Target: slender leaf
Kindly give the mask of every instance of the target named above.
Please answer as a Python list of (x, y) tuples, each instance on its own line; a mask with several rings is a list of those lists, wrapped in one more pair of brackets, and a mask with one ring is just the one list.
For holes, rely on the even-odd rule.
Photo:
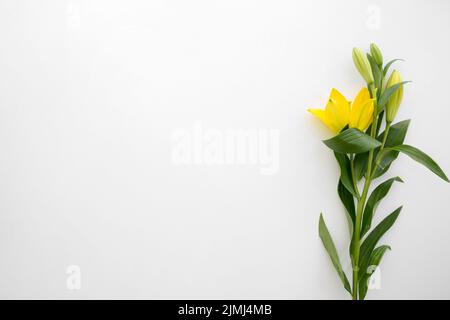
[(373, 250), (373, 251), (370, 258), (369, 263), (367, 270), (363, 273), (361, 278), (359, 282), (359, 299), (363, 301), (367, 293), (368, 287), (368, 283), (370, 278), (375, 271), (376, 269), (379, 265), (384, 255), (387, 250), (391, 250), (390, 246), (386, 245), (382, 245)]
[(368, 199), (365, 207), (364, 212), (361, 230), (361, 237), (363, 237), (370, 229), (373, 217), (374, 214), (379, 203), (388, 193), (392, 185), (395, 181), (399, 182), (403, 182), (400, 177), (396, 177), (389, 179), (377, 186), (373, 191)]
[(354, 160), (354, 170), (356, 177), (358, 181), (362, 179), (362, 178), (365, 174), (367, 169), (368, 155), (367, 151), (366, 153), (364, 153), (356, 154)]
[(377, 108), (377, 114), (380, 114), (384, 109), (384, 108), (392, 94), (393, 94), (403, 85), (411, 81), (404, 81), (399, 83), (398, 83), (388, 88), (386, 88), (378, 101)]
[(338, 194), (352, 222), (352, 227), (354, 227), (356, 216), (355, 209), (355, 205), (353, 196), (343, 184), (341, 179), (340, 178), (338, 185)]
[(321, 214), (319, 221), (319, 235), (322, 241), (325, 248), (328, 253), (335, 268), (343, 284), (345, 289), (351, 294), (351, 290), (349, 282), (342, 268), (338, 255), (336, 248), (330, 234), (328, 230)]
[(341, 173), (340, 179), (345, 187), (352, 195), (356, 196), (357, 194), (353, 184), (352, 176), (351, 171), (351, 167), (350, 161), (347, 155), (346, 154), (334, 152), (334, 154), (340, 167)]
[[(388, 136), (386, 140), (385, 147), (390, 147), (402, 144), (405, 138), (408, 129), (410, 124), (410, 119), (407, 119), (391, 125), (389, 131)], [(384, 132), (379, 135), (379, 139), (381, 140), (384, 134)]]
[(366, 238), (361, 246), (360, 250), (359, 271), (360, 279), (365, 271), (366, 271), (370, 261), (371, 254), (373, 250), (382, 236), (390, 229), (396, 220), (401, 211), (402, 205), (389, 215), (376, 226), (369, 234)]
[(379, 141), (375, 139), (355, 128), (350, 128), (340, 133), (334, 137), (330, 139), (323, 141), (329, 148), (336, 152), (341, 153), (362, 153), (368, 151), (377, 147), (381, 145)]
[(397, 145), (388, 149), (401, 152), (407, 155), (416, 161), (422, 164), (442, 179), (448, 182), (450, 182), (446, 175), (436, 162), (430, 157), (426, 154), (420, 150), (412, 146), (408, 145)]
[(399, 61), (405, 61), (402, 59), (394, 59), (390, 61), (389, 61), (384, 68), (383, 72), (383, 76), (387, 76), (386, 75), (390, 67), (394, 62)]
[(380, 91), (381, 87), (381, 72), (380, 68), (373, 58), (369, 53), (367, 53), (367, 57), (371, 66), (372, 74), (373, 74), (375, 87)]
[(382, 122), (383, 122), (384, 110), (382, 110), (378, 116), (377, 128), (376, 132), (376, 136), (378, 136), (380, 131)]
[[(410, 122), (410, 120), (405, 120), (395, 124), (391, 126), (386, 141), (385, 146), (387, 148), (403, 144)], [(386, 150), (386, 148), (383, 152), (380, 164), (378, 166), (375, 171), (374, 178), (376, 178), (384, 174), (389, 168), (391, 164), (398, 156), (399, 152), (392, 150)], [(384, 132), (377, 137), (380, 142), (384, 134)], [(375, 149), (375, 158), (377, 155), (378, 151)]]

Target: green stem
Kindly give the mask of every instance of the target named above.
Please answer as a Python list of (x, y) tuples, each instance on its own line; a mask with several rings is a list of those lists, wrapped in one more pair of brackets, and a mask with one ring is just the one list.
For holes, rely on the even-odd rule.
[[(370, 149), (368, 159), (368, 165), (365, 177), (365, 181), (362, 194), (358, 201), (356, 214), (356, 218), (354, 230), (353, 241), (353, 281), (352, 296), (353, 300), (358, 300), (358, 282), (359, 264), (359, 260), (361, 240), (361, 225), (362, 219), (365, 203), (370, 186), (372, 178), (372, 167), (374, 152), (375, 151)], [(375, 110), (374, 112), (371, 129), (371, 137), (375, 138), (376, 134), (377, 120), (377, 115)], [(376, 110), (376, 92), (372, 83), (369, 88), (371, 95), (375, 100), (375, 104), (374, 109)]]
[(391, 123), (391, 122), (386, 121), (386, 126), (383, 137), (382, 142), (382, 144), (378, 153), (375, 160), (375, 164), (374, 169), (371, 175), (371, 179), (373, 179), (374, 175), (375, 175), (376, 171), (380, 164), (383, 157), (383, 151), (385, 147), (386, 142), (388, 135)]
[[(359, 263), (360, 247), (361, 243), (360, 239), (361, 227), (363, 212), (368, 192), (370, 187), (371, 181), (371, 177), (366, 177), (366, 178), (362, 194), (358, 202), (355, 225), (355, 231), (354, 236), (355, 241), (353, 242), (354, 246), (354, 255), (353, 278), (353, 299), (356, 300), (358, 299), (358, 283)], [(373, 153), (371, 157), (369, 153), (369, 159), (370, 161), (368, 167), (368, 173), (371, 169), (371, 158), (373, 158)]]

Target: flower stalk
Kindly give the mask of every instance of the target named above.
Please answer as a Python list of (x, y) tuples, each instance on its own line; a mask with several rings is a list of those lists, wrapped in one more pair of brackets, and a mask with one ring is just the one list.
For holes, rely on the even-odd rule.
[[(337, 251), (322, 215), (319, 220), (319, 235), (345, 288), (354, 300), (364, 300), (368, 290), (368, 281), (379, 264), (385, 252), (391, 248), (387, 244), (376, 247), (378, 242), (395, 222), (402, 208), (401, 206), (389, 215), (371, 230), (372, 219), (378, 203), (386, 196), (394, 181), (403, 182), (400, 177), (391, 178), (379, 184), (369, 196), (370, 189), (375, 179), (387, 172), (391, 163), (396, 159), (399, 152), (404, 153), (425, 166), (445, 181), (450, 182), (441, 168), (427, 155), (417, 148), (403, 144), (410, 121), (406, 120), (393, 124), (402, 100), (404, 83), (398, 71), (392, 72), (385, 87), (385, 78), (392, 63), (398, 59), (390, 61), (383, 67), (383, 56), (380, 49), (372, 43), (370, 53), (365, 54), (361, 49), (353, 48), (352, 57), (356, 68), (365, 81), (367, 87), (362, 88), (351, 103), (339, 91), (333, 89), (324, 110), (320, 109), (308, 109), (337, 135), (323, 142), (334, 151), (341, 173), (338, 185), (338, 194), (352, 222), (352, 235), (350, 245), (350, 258), (352, 262), (352, 278), (351, 285), (341, 265)], [(385, 116), (385, 130), (380, 138), (378, 133)], [(358, 186), (358, 181), (364, 177), (364, 184), (361, 194)], [(388, 152), (391, 156), (383, 159)], [(379, 167), (383, 160), (383, 168)]]
[[(359, 280), (358, 282), (359, 272), (359, 261), (361, 242), (361, 229), (362, 217), (365, 204), (368, 192), (371, 184), (372, 178), (372, 164), (374, 151), (373, 149), (369, 151), (367, 172), (362, 194), (357, 201), (357, 207), (355, 224), (354, 231), (354, 238), (353, 242), (354, 248), (353, 250), (354, 254), (353, 276), (352, 297), (353, 301), (358, 299), (358, 288)], [(374, 112), (373, 117), (370, 134), (370, 135), (374, 139), (377, 131), (377, 126), (378, 118), (376, 112)], [(372, 98), (375, 102), (375, 111), (376, 109), (376, 89), (373, 84), (369, 84), (369, 89)]]

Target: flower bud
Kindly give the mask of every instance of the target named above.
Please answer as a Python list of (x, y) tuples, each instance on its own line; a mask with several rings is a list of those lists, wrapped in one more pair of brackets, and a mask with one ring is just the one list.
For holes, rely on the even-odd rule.
[[(394, 119), (396, 115), (402, 101), (403, 95), (403, 85), (401, 85), (390, 97), (387, 103), (386, 108), (386, 120), (391, 123)], [(391, 75), (387, 83), (386, 88), (388, 88), (393, 86), (403, 81), (402, 80), (400, 73), (398, 71), (394, 70)]]
[(383, 64), (383, 59), (382, 54), (380, 50), (376, 44), (374, 43), (373, 42), (370, 46), (370, 48), (371, 54), (377, 65), (381, 68), (381, 67)]
[(375, 81), (374, 80), (370, 64), (367, 57), (361, 49), (357, 48), (353, 48), (352, 55), (354, 63), (359, 72), (366, 82), (367, 84), (371, 84)]

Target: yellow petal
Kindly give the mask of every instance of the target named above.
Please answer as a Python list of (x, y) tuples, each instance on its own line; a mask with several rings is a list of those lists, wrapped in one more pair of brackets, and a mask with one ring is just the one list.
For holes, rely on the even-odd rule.
[(366, 129), (370, 124), (372, 122), (374, 109), (374, 101), (371, 99), (364, 102), (364, 104), (360, 104), (352, 107), (352, 109), (349, 123), (349, 127), (353, 128), (357, 128), (362, 131)]
[(331, 99), (335, 100), (337, 104), (345, 105), (345, 104), (349, 102), (347, 100), (337, 89), (333, 88), (332, 89), (330, 95), (330, 99)]
[(361, 105), (365, 103), (366, 101), (371, 99), (369, 91), (366, 87), (363, 87), (359, 92), (354, 100), (352, 104), (352, 108), (356, 105)]
[(336, 130), (337, 130), (335, 126), (330, 120), (327, 116), (325, 110), (319, 109), (308, 109), (308, 111), (319, 119), (327, 126), (333, 131), (336, 132)]
[(357, 128), (361, 130), (365, 130), (368, 126), (372, 120), (373, 111), (374, 107), (374, 103), (372, 99), (370, 99), (370, 94), (367, 88), (362, 88), (359, 92), (354, 100), (351, 105), (351, 110), (349, 120), (349, 127), (353, 128)]
[(373, 119), (374, 105), (374, 101), (372, 100), (368, 100), (363, 106), (363, 110), (361, 114), (358, 126), (358, 129), (362, 131), (366, 129), (371, 123)]
[(342, 128), (346, 125), (348, 124), (350, 113), (350, 104), (344, 96), (337, 89), (333, 88), (331, 91), (329, 100), (332, 100), (335, 105), (337, 105), (338, 111), (338, 120), (341, 126), (343, 124)]
[(339, 109), (337, 105), (331, 100), (329, 100), (327, 104), (324, 113), (325, 111), (325, 116), (329, 122), (329, 126), (333, 128), (332, 130), (336, 132), (339, 132), (343, 127), (340, 121), (339, 116)]
[(348, 123), (349, 118), (350, 114), (350, 104), (340, 92), (333, 88), (330, 94), (330, 97), (326, 106), (325, 110), (326, 116), (332, 124), (335, 129), (335, 132), (340, 132)]

